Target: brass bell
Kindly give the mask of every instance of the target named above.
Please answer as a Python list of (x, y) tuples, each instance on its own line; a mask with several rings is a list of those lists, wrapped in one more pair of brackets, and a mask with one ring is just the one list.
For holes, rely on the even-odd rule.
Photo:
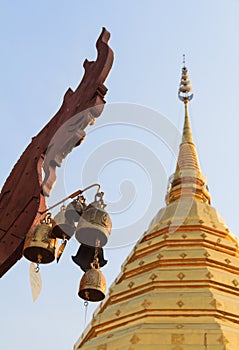
[(89, 246), (103, 246), (107, 243), (112, 227), (112, 223), (108, 213), (104, 209), (106, 205), (104, 203), (102, 198), (104, 193), (97, 193), (95, 197), (95, 201), (92, 203), (84, 210), (82, 215), (79, 220), (75, 236), (79, 242)]
[(102, 300), (105, 298), (106, 286), (106, 281), (104, 276), (100, 270), (95, 268), (96, 267), (92, 267), (92, 268), (86, 271), (81, 280), (79, 289), (78, 296), (83, 299), (88, 301), (97, 302)]
[(65, 216), (66, 209), (67, 208), (63, 205), (60, 210), (60, 211), (54, 218), (53, 222), (53, 226), (52, 233), (54, 237), (61, 239), (65, 239), (65, 238), (69, 240), (73, 235), (75, 230), (75, 225), (73, 221), (69, 222)]
[(54, 261), (55, 257), (55, 252), (57, 244), (57, 239), (52, 237), (52, 224), (51, 215), (47, 214), (44, 220), (42, 220), (40, 225), (34, 226), (31, 227), (26, 237), (24, 245), (23, 252), (24, 257), (33, 262), (39, 264), (41, 263), (46, 264)]
[(96, 255), (98, 259), (99, 269), (107, 264), (107, 260), (104, 259), (103, 249), (100, 247), (94, 247), (81, 244), (75, 256), (72, 256), (72, 260), (85, 272), (91, 268), (91, 265), (93, 260)]
[(82, 196), (76, 198), (70, 203), (68, 204), (66, 208), (65, 215), (66, 219), (70, 222), (78, 222), (82, 213), (86, 206), (85, 203), (85, 198)]

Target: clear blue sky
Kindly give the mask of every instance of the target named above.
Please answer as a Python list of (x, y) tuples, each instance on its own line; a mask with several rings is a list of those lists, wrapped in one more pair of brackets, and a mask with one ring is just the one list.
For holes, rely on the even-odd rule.
[[(56, 199), (94, 181), (100, 181), (113, 220), (114, 230), (105, 254), (109, 262), (103, 270), (109, 285), (117, 277), (122, 263), (159, 208), (163, 206), (168, 178), (174, 170), (179, 138), (183, 121), (183, 106), (176, 97), (181, 73), (182, 54), (186, 53), (186, 60), (195, 94), (190, 106), (190, 112), (194, 137), (203, 171), (208, 178), (212, 203), (224, 217), (229, 227), (235, 234), (239, 234), (238, 207), (239, 189), (237, 185), (239, 169), (238, 160), (239, 140), (238, 136), (239, 56), (238, 34), (239, 30), (239, 0), (166, 1), (156, 0), (108, 1), (57, 0), (36, 2), (23, 0), (18, 2), (0, 1), (1, 88), (1, 186), (20, 155), (31, 140), (57, 111), (68, 87), (75, 89), (81, 79), (83, 72), (82, 64), (85, 58), (93, 60), (96, 54), (95, 43), (103, 25), (112, 33), (110, 44), (115, 54), (115, 61), (106, 85), (109, 89), (107, 96), (107, 109), (94, 126), (88, 128), (88, 136), (82, 145), (71, 153), (59, 174), (59, 181), (48, 203), (53, 203)], [(42, 267), (43, 290), (37, 301), (32, 303), (29, 281), (29, 263), (24, 258), (1, 279), (0, 326), (0, 348), (6, 350), (19, 349), (30, 350), (55, 349), (62, 350), (71, 349), (83, 330), (85, 317), (83, 302), (77, 296), (78, 283), (83, 273), (71, 261), (70, 256), (75, 254), (79, 244), (72, 238), (60, 263)], [(87, 315), (87, 324), (92, 316), (94, 305), (90, 305)]]

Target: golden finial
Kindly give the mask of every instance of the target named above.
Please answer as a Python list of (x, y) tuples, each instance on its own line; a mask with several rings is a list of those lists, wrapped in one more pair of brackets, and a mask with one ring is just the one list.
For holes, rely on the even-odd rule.
[(188, 71), (185, 65), (185, 53), (183, 56), (183, 62), (182, 75), (180, 83), (178, 94), (179, 99), (185, 103), (186, 105), (193, 97), (193, 91), (189, 76)]

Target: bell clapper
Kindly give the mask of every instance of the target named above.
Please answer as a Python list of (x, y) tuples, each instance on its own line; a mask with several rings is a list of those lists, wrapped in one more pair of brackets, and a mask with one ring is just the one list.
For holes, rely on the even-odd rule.
[(40, 270), (40, 264), (42, 261), (42, 255), (40, 254), (37, 255), (37, 260), (35, 270), (35, 271), (37, 274)]

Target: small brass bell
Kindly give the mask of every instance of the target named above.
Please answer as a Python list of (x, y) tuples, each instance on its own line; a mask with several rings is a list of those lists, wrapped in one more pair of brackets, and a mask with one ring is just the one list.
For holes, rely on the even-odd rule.
[(75, 230), (75, 225), (73, 221), (69, 222), (65, 216), (66, 211), (66, 207), (63, 205), (61, 208), (59, 213), (54, 217), (52, 233), (54, 237), (61, 239), (65, 239), (65, 238), (69, 240), (73, 235)]
[(52, 224), (51, 215), (47, 214), (44, 220), (42, 220), (40, 225), (34, 226), (31, 227), (26, 237), (24, 245), (23, 252), (24, 257), (33, 262), (40, 264), (40, 263), (45, 264), (52, 262), (55, 258), (55, 252), (57, 244), (57, 239), (52, 238)]
[(91, 269), (91, 265), (95, 255), (97, 254), (98, 259), (99, 267), (100, 268), (106, 265), (108, 261), (104, 259), (103, 249), (100, 247), (94, 247), (81, 244), (75, 256), (72, 256), (72, 260), (85, 272), (90, 269)]
[(100, 270), (93, 267), (92, 268), (86, 271), (81, 280), (79, 289), (78, 296), (83, 299), (88, 301), (97, 302), (102, 300), (105, 298), (106, 286), (106, 281), (104, 276)]
[(102, 198), (104, 193), (97, 193), (95, 197), (95, 201), (88, 206), (83, 212), (82, 216), (80, 218), (77, 228), (75, 236), (79, 242), (89, 246), (96, 246), (97, 239), (100, 241), (99, 246), (103, 246), (107, 243), (112, 227), (112, 223), (108, 213), (104, 209), (106, 205), (104, 203)]
[(86, 206), (85, 203), (85, 198), (82, 196), (76, 198), (70, 203), (67, 205), (65, 213), (65, 216), (69, 223), (70, 222), (78, 222), (82, 213)]

